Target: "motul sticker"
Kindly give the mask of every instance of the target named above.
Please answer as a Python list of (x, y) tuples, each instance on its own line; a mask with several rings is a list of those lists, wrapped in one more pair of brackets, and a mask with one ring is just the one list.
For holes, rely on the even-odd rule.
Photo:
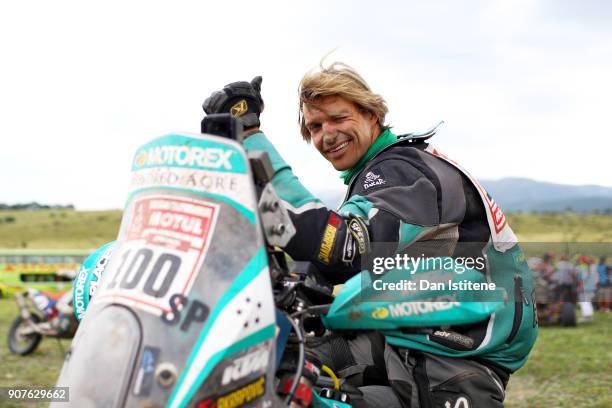
[(114, 261), (105, 274), (98, 299), (131, 305), (157, 315), (169, 312), (170, 297), (176, 294), (187, 295), (203, 263), (214, 231), (219, 209), (218, 205), (199, 200), (193, 200), (186, 198), (174, 198), (166, 196), (147, 196), (133, 200), (130, 210), (130, 222), (121, 241), (113, 256)]

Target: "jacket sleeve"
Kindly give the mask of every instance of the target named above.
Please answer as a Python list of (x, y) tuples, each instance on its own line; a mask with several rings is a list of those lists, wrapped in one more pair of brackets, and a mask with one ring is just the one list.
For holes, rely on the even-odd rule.
[(269, 154), (275, 173), (272, 183), (296, 228), (296, 234), (284, 249), (294, 260), (314, 262), (331, 283), (342, 283), (356, 273), (366, 268), (371, 258), (381, 256), (391, 256), (423, 235), (437, 222), (437, 217), (429, 216), (437, 213), (436, 189), (419, 171), (399, 159), (382, 162), (372, 170), (372, 176), (365, 170), (360, 175), (354, 193), (336, 212), (328, 208), (305, 188), (263, 133), (258, 133), (245, 140), (244, 145), (248, 151), (263, 150)]

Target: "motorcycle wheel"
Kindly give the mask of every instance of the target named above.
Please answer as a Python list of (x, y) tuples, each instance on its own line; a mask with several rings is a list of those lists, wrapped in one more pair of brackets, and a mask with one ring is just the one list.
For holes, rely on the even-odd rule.
[[(11, 324), (8, 335), (8, 347), (12, 353), (24, 356), (30, 354), (35, 350), (42, 339), (42, 335), (35, 333), (24, 336), (19, 335), (18, 331), (20, 326), (28, 324), (21, 316), (17, 316)], [(40, 320), (38, 316), (32, 314), (31, 319), (36, 325)]]

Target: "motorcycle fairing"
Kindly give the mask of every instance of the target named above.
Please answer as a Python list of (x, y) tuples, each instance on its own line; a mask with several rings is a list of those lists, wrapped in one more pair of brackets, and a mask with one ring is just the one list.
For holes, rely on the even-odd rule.
[(388, 271), (381, 275), (374, 275), (367, 271), (363, 271), (346, 282), (334, 300), (329, 311), (322, 319), (328, 329), (372, 329), (387, 330), (408, 327), (432, 327), (450, 324), (466, 324), (484, 320), (503, 307), (507, 298), (506, 291), (501, 288), (481, 293), (466, 291), (453, 291), (446, 285), (445, 289), (429, 290), (407, 290), (403, 291), (375, 290), (373, 284), (376, 279), (386, 283), (396, 283), (407, 280), (416, 282), (418, 287), (420, 280), (431, 282), (442, 282), (466, 280), (482, 283), (486, 282), (486, 278), (481, 272), (467, 268), (461, 275), (452, 271), (419, 269), (413, 274), (397, 269)]
[[(108, 364), (122, 357), (121, 373), (107, 376), (95, 366), (97, 389), (118, 391), (112, 403), (104, 406), (137, 406), (149, 401), (168, 406), (193, 406), (212, 395), (223, 395), (240, 389), (261, 376), (273, 376), (275, 320), (267, 257), (257, 212), (257, 204), (252, 177), (245, 152), (239, 144), (231, 140), (214, 136), (194, 134), (171, 134), (152, 141), (138, 150), (133, 163), (129, 195), (114, 253), (87, 312), (71, 351), (80, 361), (68, 357), (58, 383), (71, 385), (71, 399), (74, 404), (91, 402), (91, 396), (79, 391), (92, 389), (84, 386), (91, 377), (70, 375), (73, 368), (103, 350)], [(160, 350), (155, 356), (157, 367), (149, 385), (136, 377), (148, 350)], [(257, 365), (255, 369), (242, 369), (240, 357), (263, 349), (269, 362)], [(129, 337), (116, 335), (111, 323), (118, 315), (133, 315)], [(265, 381), (266, 394), (248, 403), (260, 403), (272, 394), (273, 381)], [(159, 367), (166, 367), (171, 374), (169, 384), (162, 385)], [(126, 340), (135, 351), (131, 355), (120, 354)], [(189, 250), (201, 256), (187, 256)], [(113, 338), (112, 346), (103, 346)]]

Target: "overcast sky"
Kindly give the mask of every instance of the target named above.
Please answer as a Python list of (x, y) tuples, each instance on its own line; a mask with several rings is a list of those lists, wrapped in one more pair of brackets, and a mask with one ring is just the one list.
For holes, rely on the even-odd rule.
[(374, 1), (228, 2), (182, 1), (10, 1), (0, 3), (0, 203), (35, 201), (51, 204), (74, 204), (80, 209), (122, 208), (126, 197), (131, 159), (137, 147), (156, 137), (175, 131), (197, 132), (202, 115), (201, 103), (210, 93), (230, 82), (263, 75), (262, 93), (266, 104), (261, 126), (311, 192), (344, 189), (335, 171), (308, 145), (302, 143), (297, 122), (297, 84), (304, 73), (317, 65), (324, 54), (337, 48), (328, 61), (341, 60), (355, 67), (388, 102), (390, 113), (388, 118), (397, 134), (426, 129), (441, 119), (447, 122), (432, 143), (480, 178), (524, 177), (561, 183), (611, 185), (612, 2), (604, 1), (388, 1), (374, 7)]

